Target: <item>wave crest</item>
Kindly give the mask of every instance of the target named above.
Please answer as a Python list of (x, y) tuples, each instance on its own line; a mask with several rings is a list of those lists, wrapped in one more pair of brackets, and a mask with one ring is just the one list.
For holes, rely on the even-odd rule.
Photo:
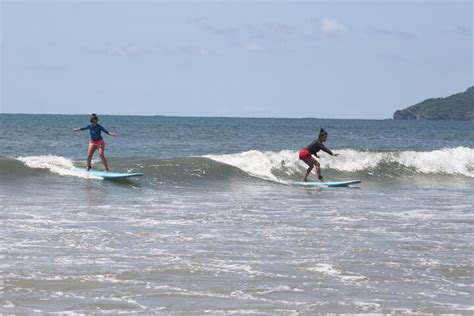
[[(366, 172), (370, 174), (376, 173), (381, 175), (393, 173), (393, 170), (405, 170), (422, 174), (439, 174), (460, 175), (468, 177), (474, 177), (474, 149), (463, 147), (447, 148), (425, 152), (410, 151), (388, 152), (361, 151), (350, 149), (337, 150), (338, 157), (327, 156), (324, 152), (320, 160), (322, 170), (326, 169), (344, 172)], [(291, 176), (295, 173), (300, 173), (306, 168), (305, 164), (298, 159), (298, 152), (287, 150), (276, 152), (252, 150), (240, 153), (224, 155), (208, 155), (207, 157), (216, 161), (234, 166), (252, 175), (271, 180), (279, 180), (282, 173)]]
[(27, 167), (37, 169), (46, 169), (53, 173), (55, 173), (64, 176), (70, 176), (82, 178), (98, 178), (91, 175), (86, 171), (81, 169), (75, 168), (72, 160), (64, 157), (51, 155), (44, 155), (40, 156), (31, 156), (21, 157), (15, 158), (24, 163)]
[[(149, 178), (161, 183), (170, 183), (196, 181), (226, 181), (234, 179), (249, 180), (249, 175), (256, 178), (284, 183), (300, 179), (307, 166), (298, 159), (298, 152), (291, 150), (283, 150), (279, 152), (251, 150), (239, 153), (220, 155), (208, 155), (201, 157), (189, 157), (169, 159), (112, 158), (108, 159), (114, 170), (121, 170), (129, 172), (143, 172)], [(350, 149), (337, 150), (339, 157), (332, 157), (323, 153), (319, 161), (324, 174), (336, 178), (348, 178), (353, 177), (362, 178), (374, 176), (382, 178), (388, 178), (423, 175), (448, 175), (474, 178), (474, 148), (456, 147), (423, 152), (411, 151), (361, 151)], [(38, 156), (19, 157), (15, 159), (0, 159), (0, 172), (19, 176), (33, 174), (34, 170), (47, 170), (58, 175), (85, 178), (94, 178), (83, 169), (76, 168), (72, 160), (61, 156), (46, 155)]]

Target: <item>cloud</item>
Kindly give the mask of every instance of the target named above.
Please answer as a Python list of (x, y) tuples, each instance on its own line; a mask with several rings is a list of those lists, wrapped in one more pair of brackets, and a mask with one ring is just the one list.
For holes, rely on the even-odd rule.
[(260, 40), (281, 42), (288, 39), (292, 35), (292, 31), (289, 25), (282, 23), (266, 23), (258, 25), (252, 24), (248, 24), (241, 28), (230, 26), (217, 26), (213, 23), (211, 23), (207, 17), (194, 17), (188, 19), (188, 23), (201, 31), (211, 34), (215, 36), (225, 38), (235, 42), (240, 41)]
[(212, 34), (216, 36), (221, 36), (229, 38), (233, 38), (239, 35), (239, 29), (234, 27), (217, 27), (213, 25), (210, 23), (208, 18), (204, 17), (195, 17), (193, 18), (189, 18), (188, 20), (188, 24), (192, 25), (205, 32)]
[(281, 23), (267, 23), (261, 26), (251, 25), (247, 25), (247, 29), (251, 37), (260, 39), (265, 40), (275, 40), (277, 41), (286, 40), (292, 35), (292, 31), (289, 25)]
[(132, 56), (136, 56), (143, 52), (142, 49), (141, 49), (136, 46), (132, 45), (128, 45), (126, 46), (112, 47), (108, 49), (108, 53), (113, 56), (126, 57)]
[[(226, 39), (229, 44), (239, 49), (254, 53), (267, 53), (272, 54), (287, 53), (291, 50), (287, 46), (290, 39), (294, 33), (290, 25), (278, 22), (271, 22), (255, 24), (247, 24), (239, 27), (222, 25), (217, 25), (211, 21), (206, 17), (192, 17), (187, 20), (188, 24), (196, 28), (200, 31), (210, 34), (221, 39)], [(197, 51), (192, 47), (180, 48), (180, 52), (190, 53), (192, 51)], [(201, 51), (200, 55), (209, 55), (209, 53)]]
[(368, 26), (368, 31), (369, 33), (381, 35), (385, 37), (390, 37), (399, 39), (404, 40), (414, 40), (418, 38), (418, 37), (415, 33), (404, 31), (393, 30), (380, 27), (372, 26)]
[(180, 45), (176, 50), (176, 52), (186, 55), (197, 56), (205, 57), (217, 54), (219, 53), (216, 51), (203, 46), (195, 45)]
[(472, 29), (468, 27), (464, 26), (457, 26), (453, 31), (457, 34), (462, 36), (471, 37), (472, 37)]
[(337, 20), (338, 19), (332, 18), (323, 18), (321, 21), (321, 29), (323, 33), (328, 34), (334, 34), (338, 35), (339, 34), (343, 34), (348, 32), (348, 27)]
[(262, 52), (266, 51), (266, 48), (262, 45), (260, 43), (254, 42), (245, 42), (241, 45), (244, 50), (255, 52)]
[(409, 59), (402, 55), (397, 53), (380, 53), (382, 54), (377, 54), (377, 57), (385, 61), (386, 62), (404, 64), (412, 64), (412, 60), (411, 62)]

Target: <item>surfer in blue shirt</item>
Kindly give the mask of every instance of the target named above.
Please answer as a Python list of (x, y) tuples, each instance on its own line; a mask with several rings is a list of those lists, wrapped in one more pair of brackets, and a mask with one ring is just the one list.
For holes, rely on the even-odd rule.
[(105, 156), (105, 142), (101, 135), (101, 131), (111, 136), (115, 136), (117, 134), (110, 132), (100, 125), (98, 123), (99, 120), (97, 114), (92, 114), (91, 118), (90, 120), (91, 124), (85, 127), (81, 128), (75, 128), (72, 130), (76, 132), (78, 131), (89, 130), (90, 134), (91, 140), (88, 147), (87, 158), (87, 170), (89, 171), (91, 168), (91, 161), (94, 153), (98, 148), (100, 157), (106, 171), (109, 171), (107, 160)]
[(299, 159), (303, 160), (308, 166), (305, 176), (303, 180), (305, 182), (309, 181), (307, 179), (313, 167), (316, 167), (316, 172), (319, 180), (323, 182), (323, 178), (321, 174), (320, 168), (320, 164), (312, 155), (316, 156), (317, 158), (321, 157), (317, 154), (321, 149), (332, 156), (337, 156), (339, 155), (334, 153), (330, 150), (323, 144), (327, 139), (328, 134), (322, 127), (320, 130), (319, 137), (306, 147), (302, 148), (299, 152)]

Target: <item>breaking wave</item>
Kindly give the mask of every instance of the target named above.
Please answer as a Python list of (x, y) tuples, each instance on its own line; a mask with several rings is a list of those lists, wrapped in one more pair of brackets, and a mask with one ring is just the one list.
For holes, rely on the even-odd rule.
[[(440, 174), (459, 175), (469, 177), (474, 177), (474, 148), (458, 147), (423, 152), (411, 151), (388, 152), (362, 151), (348, 149), (336, 150), (339, 156), (333, 157), (322, 153), (322, 157), (319, 159), (322, 169), (352, 173), (366, 173), (370, 175), (390, 176), (396, 173), (425, 174)], [(298, 159), (298, 152), (287, 150), (276, 152), (264, 152), (252, 150), (240, 153), (224, 155), (211, 155), (205, 156), (213, 160), (234, 166), (252, 175), (270, 180), (278, 180), (285, 175), (291, 177), (295, 172), (299, 173), (306, 168), (305, 164)]]
[[(208, 155), (200, 157), (189, 157), (169, 159), (125, 158), (108, 158), (113, 171), (124, 172), (144, 172), (145, 178), (154, 179), (158, 182), (168, 183), (172, 182), (207, 181), (219, 180), (224, 181), (235, 179), (250, 181), (257, 179), (281, 182), (299, 180), (307, 166), (298, 158), (298, 153), (292, 150), (272, 151), (249, 150), (244, 152), (220, 155)], [(332, 157), (323, 153), (319, 160), (323, 171), (325, 175), (351, 177), (374, 177), (389, 178), (406, 176), (433, 175), (447, 175), (474, 178), (474, 148), (456, 147), (423, 152), (415, 151), (361, 151), (349, 149), (337, 150), (339, 157)], [(84, 161), (76, 161), (60, 156), (44, 155), (13, 158), (0, 158), (0, 173), (16, 176), (32, 176), (45, 173), (82, 178), (94, 178), (78, 166), (84, 166)], [(95, 160), (94, 165), (97, 169), (101, 169), (100, 161)]]

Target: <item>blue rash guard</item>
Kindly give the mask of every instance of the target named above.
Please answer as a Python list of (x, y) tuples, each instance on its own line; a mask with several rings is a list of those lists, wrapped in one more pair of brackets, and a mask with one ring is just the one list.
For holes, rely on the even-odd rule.
[(109, 134), (109, 131), (105, 129), (105, 128), (98, 124), (94, 125), (91, 124), (87, 126), (79, 129), (82, 131), (85, 130), (89, 130), (90, 132), (91, 140), (95, 142), (103, 139), (101, 135), (101, 131), (106, 132), (104, 133)]

